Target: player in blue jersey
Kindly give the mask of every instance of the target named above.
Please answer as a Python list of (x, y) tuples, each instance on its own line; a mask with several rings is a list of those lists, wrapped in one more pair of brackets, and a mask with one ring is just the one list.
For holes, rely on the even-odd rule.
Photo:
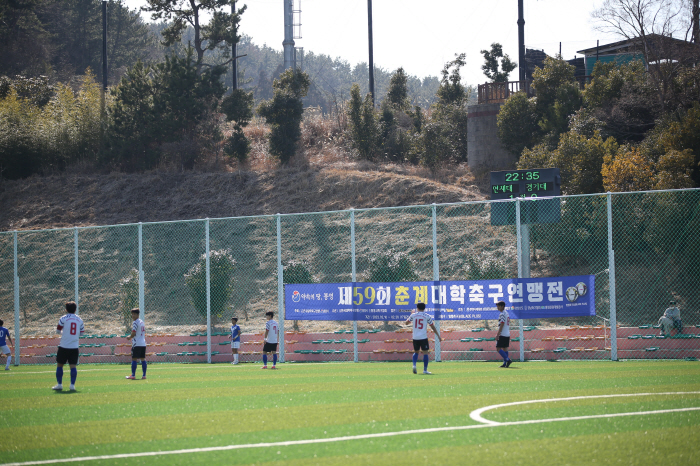
[(68, 362), (70, 369), (70, 391), (75, 391), (75, 382), (77, 378), (77, 367), (79, 356), (79, 337), (84, 334), (84, 324), (81, 318), (75, 314), (77, 310), (77, 304), (73, 301), (65, 303), (66, 314), (60, 318), (56, 329), (56, 333), (60, 334), (61, 338), (56, 356), (57, 368), (56, 373), (57, 385), (52, 388), (58, 391), (62, 390), (63, 366)]
[(8, 371), (10, 370), (11, 358), (11, 352), (7, 344), (6, 339), (12, 344), (10, 334), (7, 328), (3, 327), (4, 321), (0, 319), (0, 351), (7, 357), (5, 370)]
[(498, 352), (503, 358), (504, 362), (500, 367), (506, 368), (510, 366), (512, 362), (508, 353), (510, 338), (510, 332), (509, 323), (510, 319), (508, 313), (505, 309), (505, 302), (500, 300), (497, 304), (497, 308), (500, 313), (499, 316), (499, 326), (496, 337), (497, 341), (496, 346)]
[(232, 364), (235, 365), (239, 364), (238, 350), (240, 347), (240, 340), (241, 332), (240, 328), (237, 324), (237, 318), (233, 317), (231, 320), (231, 333), (230, 337), (231, 341), (231, 347), (233, 358)]
[(263, 364), (262, 369), (267, 369), (268, 354), (273, 354), (273, 364), (271, 369), (276, 369), (277, 357), (278, 335), (278, 323), (273, 318), (274, 314), (271, 310), (265, 314), (267, 318), (266, 328), (264, 336), (263, 357)]
[(418, 358), (419, 352), (423, 354), (424, 369), (423, 374), (428, 375), (433, 375), (428, 371), (429, 351), (429, 343), (427, 331), (429, 325), (435, 334), (438, 340), (443, 341), (434, 324), (432, 317), (424, 312), (426, 307), (424, 303), (417, 303), (416, 310), (405, 322), (407, 324), (411, 323), (413, 331), (413, 340), (414, 354), (412, 359), (413, 365), (413, 373), (416, 374), (417, 370), (416, 366)]
[(132, 341), (132, 354), (131, 375), (126, 377), (126, 379), (135, 379), (135, 375), (138, 363), (140, 360), (143, 372), (142, 379), (146, 379), (146, 372), (147, 368), (146, 355), (145, 326), (144, 322), (140, 318), (140, 311), (137, 307), (131, 310), (132, 321), (133, 319), (131, 335), (126, 338)]

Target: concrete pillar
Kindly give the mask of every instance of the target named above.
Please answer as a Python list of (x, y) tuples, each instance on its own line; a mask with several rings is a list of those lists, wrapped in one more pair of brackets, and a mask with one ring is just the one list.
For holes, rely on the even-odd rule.
[(503, 148), (497, 135), (498, 130), (497, 119), (502, 103), (491, 103), (489, 104), (474, 105), (468, 107), (468, 133), (467, 137), (468, 149), (468, 164), (471, 171), (485, 170), (489, 171), (515, 168), (518, 157)]

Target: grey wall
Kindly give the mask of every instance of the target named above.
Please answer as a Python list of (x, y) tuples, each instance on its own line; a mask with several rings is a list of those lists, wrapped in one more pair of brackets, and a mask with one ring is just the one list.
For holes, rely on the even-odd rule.
[(468, 164), (472, 171), (508, 169), (514, 168), (518, 158), (502, 147), (497, 135), (497, 116), (503, 103), (493, 103), (468, 106)]

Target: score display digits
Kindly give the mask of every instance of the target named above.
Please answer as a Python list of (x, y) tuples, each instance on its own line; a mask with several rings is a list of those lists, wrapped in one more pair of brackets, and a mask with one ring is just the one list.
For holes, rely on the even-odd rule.
[[(556, 168), (541, 168), (543, 169), (510, 170), (491, 172), (491, 200), (497, 200), (541, 198), (548, 198), (529, 203), (523, 204), (521, 208), (522, 215), (521, 222), (526, 223), (557, 223), (560, 218), (560, 200), (553, 197), (561, 195), (560, 187), (561, 183), (560, 170)], [(515, 203), (493, 203), (491, 207), (491, 225), (506, 225), (515, 223)]]
[(560, 195), (560, 177), (558, 168), (518, 170), (507, 171), (491, 172), (491, 200), (504, 199), (510, 199), (518, 197), (543, 197), (556, 196)]

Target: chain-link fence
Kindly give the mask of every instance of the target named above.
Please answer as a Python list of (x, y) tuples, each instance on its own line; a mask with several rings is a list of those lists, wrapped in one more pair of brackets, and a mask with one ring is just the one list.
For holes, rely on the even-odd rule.
[[(57, 343), (54, 328), (67, 300), (76, 300), (88, 334), (81, 340), (81, 362), (129, 362), (130, 308), (140, 307), (147, 326), (150, 360), (168, 362), (219, 362), (232, 360), (228, 337), (231, 316), (237, 317), (244, 334), (240, 350), (242, 362), (260, 360), (265, 311), (274, 311), (280, 321), (280, 350), (282, 361), (408, 360), (412, 351), (409, 334), (398, 322), (284, 321), (283, 284), (497, 279), (515, 277), (549, 277), (595, 275), (596, 316), (513, 321), (510, 350), (521, 359), (696, 358), (700, 350), (700, 299), (696, 292), (700, 285), (700, 190), (668, 191), (572, 196), (360, 210), (0, 233), (0, 301), (2, 318), (14, 337), (16, 363), (52, 363)], [(434, 346), (437, 360), (495, 360), (495, 321), (442, 321), (443, 342)], [(509, 217), (513, 224), (491, 225), (491, 208)], [(680, 321), (660, 319), (667, 307), (679, 307)]]

